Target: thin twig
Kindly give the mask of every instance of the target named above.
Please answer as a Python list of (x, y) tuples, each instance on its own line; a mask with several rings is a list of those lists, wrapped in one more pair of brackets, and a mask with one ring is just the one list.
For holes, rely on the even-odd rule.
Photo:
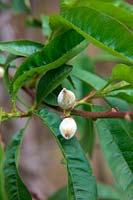
[(115, 111), (113, 110), (112, 112), (112, 110), (105, 112), (92, 112), (80, 110), (72, 110), (71, 114), (74, 115), (82, 116), (88, 118), (94, 119), (94, 120), (98, 118), (123, 118), (128, 120), (133, 119), (133, 112), (128, 112), (130, 111), (124, 112)]

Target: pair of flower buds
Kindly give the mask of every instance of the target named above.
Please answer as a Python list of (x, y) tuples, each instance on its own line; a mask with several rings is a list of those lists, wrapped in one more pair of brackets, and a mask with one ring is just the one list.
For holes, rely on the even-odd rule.
[[(74, 93), (72, 91), (68, 90), (65, 88), (63, 88), (59, 94), (58, 97), (57, 102), (58, 100), (58, 105), (64, 110), (68, 110), (72, 108), (74, 106), (76, 98), (75, 97)], [(63, 119), (59, 127), (60, 132), (62, 136), (66, 139), (68, 139), (72, 138), (75, 134), (77, 130), (77, 125), (74, 119), (70, 117), (66, 117), (68, 118)]]

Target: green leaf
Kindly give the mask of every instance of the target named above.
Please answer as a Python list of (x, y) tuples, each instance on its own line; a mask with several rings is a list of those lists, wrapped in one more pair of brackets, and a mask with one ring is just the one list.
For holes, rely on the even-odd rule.
[[(83, 0), (84, 2), (89, 3), (95, 3), (93, 2), (98, 3), (104, 4), (105, 3), (106, 3), (110, 5), (110, 4), (115, 6), (119, 8), (121, 8), (125, 11), (128, 11), (131, 15), (133, 11), (133, 7), (132, 4), (130, 4), (126, 2), (124, 1), (126, 0), (91, 0), (88, 2), (86, 1), (88, 0)], [(78, 1), (76, 0), (60, 0), (60, 9), (63, 9), (61, 8), (67, 5), (65, 4), (70, 5), (74, 5), (75, 1)], [(108, 12), (107, 10), (106, 12)], [(82, 2), (81, 3), (82, 5)]]
[(60, 189), (51, 196), (47, 199), (49, 200), (67, 200), (67, 189), (68, 188), (64, 187)]
[[(106, 97), (105, 99), (106, 103), (110, 106), (110, 108), (116, 107), (119, 111), (123, 111), (127, 112), (125, 111), (130, 111), (131, 109), (130, 105), (124, 100), (120, 99), (121, 98), (111, 97)], [(132, 120), (130, 121), (122, 119), (119, 121), (121, 121), (121, 125), (122, 123), (125, 129), (126, 130), (127, 130), (126, 132), (128, 135), (129, 136), (133, 139), (133, 125)]]
[(63, 7), (62, 12), (63, 17), (59, 16), (60, 15), (54, 14), (53, 17), (57, 20), (64, 21), (64, 24), (69, 25), (67, 26), (71, 27), (87, 39), (95, 45), (111, 53), (112, 54), (124, 59), (130, 62), (133, 62), (133, 54), (132, 56), (133, 48), (133, 36), (129, 29), (127, 28), (122, 24), (118, 21), (108, 15), (98, 11), (95, 9), (88, 7), (82, 6), (84, 7), (78, 7), (78, 3), (75, 8), (68, 4)]
[(26, 56), (26, 57), (30, 55), (44, 47), (45, 46), (40, 43), (32, 41), (26, 40), (20, 40), (18, 41), (14, 41), (0, 42), (0, 50), (9, 52), (9, 53), (22, 56)]
[[(118, 190), (117, 192), (117, 189), (109, 185), (106, 185), (102, 183), (98, 183), (97, 185), (98, 193), (98, 197), (101, 199), (116, 200), (120, 200), (120, 195)], [(48, 198), (48, 200), (67, 200), (67, 187), (64, 187), (60, 189)]]
[(41, 18), (42, 22), (42, 27), (43, 33), (45, 36), (49, 36), (51, 32), (51, 29), (49, 23), (49, 16), (44, 15), (43, 14)]
[(133, 13), (133, 5), (128, 3), (124, 1), (122, 1), (118, 3), (117, 1), (116, 4), (116, 5), (122, 8), (123, 9), (127, 10), (129, 12)]
[(130, 103), (133, 103), (133, 89), (129, 89), (123, 90), (125, 89), (121, 90), (123, 89), (119, 90), (117, 90), (109, 93), (105, 96), (116, 97), (117, 97), (121, 99), (125, 100)]
[[(129, 10), (124, 9), (120, 7), (119, 7), (111, 2), (107, 1), (95, 0), (88, 0), (90, 1), (86, 0), (80, 1), (77, 0), (72, 3), (72, 1), (70, 1), (69, 6), (74, 7), (86, 7), (94, 9), (96, 9), (96, 10), (108, 15), (118, 20), (128, 26), (132, 28), (133, 28), (133, 22), (132, 17), (133, 19), (133, 13), (128, 11)], [(65, 5), (64, 3), (63, 8)], [(67, 4), (68, 6), (68, 3)]]
[(97, 184), (98, 194), (99, 198), (101, 199), (120, 200), (120, 194), (119, 193), (114, 187), (100, 183)]
[(24, 129), (21, 129), (18, 133), (14, 135), (10, 143), (7, 148), (5, 156), (5, 160), (3, 170), (4, 168), (4, 170), (5, 188), (8, 199), (9, 200), (30, 200), (32, 199), (30, 194), (26, 188), (26, 187), (22, 181), (19, 175), (18, 168), (18, 159), (20, 148), (22, 141), (23, 137)]
[(121, 120), (111, 119), (99, 119), (96, 121), (96, 125), (98, 132), (101, 147), (104, 153), (108, 163), (117, 181), (121, 188), (124, 192), (127, 200), (132, 200), (133, 198), (133, 147), (133, 141), (126, 132), (127, 132), (126, 127), (123, 125)]
[(107, 97), (104, 99), (106, 102), (111, 108), (114, 107), (118, 108), (118, 110), (123, 111), (130, 111), (130, 105), (125, 101), (119, 98), (113, 97)]
[(9, 68), (12, 67), (11, 62), (17, 58), (18, 58), (18, 56), (10, 54), (9, 54), (6, 59), (4, 66), (5, 67), (4, 76), (4, 83), (7, 90), (9, 91), (10, 85), (10, 79), (9, 72)]
[(62, 82), (69, 74), (72, 69), (72, 66), (66, 65), (64, 65), (60, 67), (59, 68), (48, 71), (44, 76), (42, 76), (38, 83), (37, 88), (36, 100), (38, 104), (46, 97), (58, 86), (62, 83)]
[(24, 0), (12, 0), (11, 3), (12, 10), (15, 12), (24, 12), (29, 13), (30, 11), (26, 4)]
[[(3, 167), (4, 153), (4, 149), (3, 144), (1, 140), (1, 138), (0, 139), (0, 199), (2, 200), (6, 200), (6, 196), (4, 188), (4, 181), (3, 176), (4, 178), (3, 173)], [(1, 137), (1, 134), (0, 136)]]
[[(92, 155), (94, 142), (95, 140), (95, 135), (93, 129), (93, 121), (90, 119), (88, 119), (76, 116), (76, 120), (78, 125), (79, 131), (81, 138), (80, 143), (85, 152), (89, 154), (90, 158)], [(80, 69), (88, 72), (88, 70), (92, 72), (93, 70), (94, 72), (94, 68), (93, 64), (90, 59), (85, 53), (86, 52), (81, 52), (72, 63), (72, 66), (73, 64), (75, 70), (73, 72), (74, 76), (77, 69)], [(84, 82), (74, 77), (72, 77), (72, 81), (74, 82), (75, 88), (74, 93), (75, 93), (77, 98), (81, 98), (87, 94), (88, 94), (88, 92), (92, 90), (92, 87)], [(82, 105), (82, 109), (84, 110), (91, 111), (91, 109), (89, 105), (88, 106)], [(70, 88), (71, 91), (73, 89), (66, 85), (65, 86), (66, 88)], [(81, 78), (81, 73), (80, 76)]]
[[(80, 80), (88, 84), (98, 91), (97, 94), (101, 96), (108, 97), (118, 97), (124, 100), (125, 100), (130, 103), (133, 103), (133, 90), (131, 89), (117, 89), (119, 88), (114, 86), (113, 85), (109, 87), (110, 86), (104, 87), (107, 85), (107, 81), (106, 81), (95, 74), (92, 73), (82, 69), (73, 68), (75, 69), (72, 71), (72, 75), (79, 79)], [(119, 83), (119, 87), (124, 88), (127, 84), (123, 82), (122, 84), (122, 81), (120, 85)], [(117, 86), (117, 84), (115, 85)], [(115, 91), (112, 91), (113, 90)]]
[(112, 71), (112, 78), (115, 80), (124, 80), (133, 85), (133, 67), (125, 65), (126, 64), (119, 64), (115, 66)]
[(99, 90), (105, 86), (107, 82), (103, 79), (96, 75), (90, 72), (89, 72), (86, 70), (74, 68), (73, 72), (72, 70), (72, 75), (79, 79), (80, 80), (88, 84), (97, 90)]
[(56, 89), (51, 92), (46, 98), (45, 96), (44, 103), (45, 101), (48, 105), (57, 106), (58, 106), (57, 99), (58, 95), (62, 89), (61, 85), (59, 85)]
[(55, 113), (51, 112), (47, 109), (43, 109), (41, 110), (36, 112), (35, 115), (39, 117), (43, 122), (43, 123), (47, 125), (51, 131), (66, 161), (68, 174), (69, 180), (69, 184), (68, 193), (72, 192), (73, 197), (68, 199), (81, 200), (79, 199), (90, 200), (95, 200), (97, 199), (96, 192), (96, 187), (95, 178), (93, 177), (91, 169), (86, 157), (79, 143), (75, 137), (69, 140), (65, 140), (61, 135), (59, 132), (59, 125), (61, 121), (61, 120)]
[(87, 119), (79, 117), (81, 118), (78, 120), (78, 124), (81, 135), (81, 139), (80, 141), (81, 145), (85, 152), (89, 154), (90, 158), (92, 156), (93, 150), (95, 139), (95, 134), (93, 128), (94, 128), (93, 125), (93, 121), (91, 119)]
[(27, 18), (25, 24), (26, 22), (26, 26), (33, 28), (41, 28), (42, 26), (41, 20), (40, 22), (39, 20), (34, 18), (30, 16), (31, 17)]
[[(15, 96), (18, 90), (24, 83), (26, 81), (36, 75), (39, 75), (48, 71), (52, 69), (54, 69), (62, 65), (72, 58), (84, 49), (88, 44), (88, 42), (80, 35), (73, 30), (70, 30), (60, 35), (54, 39), (45, 47), (40, 51), (36, 53), (35, 53), (26, 59), (19, 68), (15, 74), (15, 75), (12, 81), (11, 90), (10, 90), (12, 95)], [(63, 44), (63, 45), (60, 44), (64, 43)]]
[(6, 60), (6, 56), (2, 54), (0, 54), (0, 66), (4, 66)]

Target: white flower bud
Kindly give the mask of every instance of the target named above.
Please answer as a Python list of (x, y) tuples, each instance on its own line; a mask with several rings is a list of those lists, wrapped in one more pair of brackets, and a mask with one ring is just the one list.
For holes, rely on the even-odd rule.
[(73, 137), (75, 134), (77, 130), (77, 125), (74, 119), (69, 117), (70, 118), (67, 118), (63, 119), (63, 120), (60, 125), (59, 128), (61, 134), (65, 139), (69, 139)]
[(0, 67), (0, 78), (3, 78), (4, 74), (4, 68), (2, 67)]
[(58, 105), (65, 110), (70, 108), (73, 107), (73, 106), (75, 102), (75, 98), (76, 100), (74, 93), (72, 91), (68, 90), (65, 88), (63, 88), (59, 94), (58, 97), (57, 102), (58, 100)]

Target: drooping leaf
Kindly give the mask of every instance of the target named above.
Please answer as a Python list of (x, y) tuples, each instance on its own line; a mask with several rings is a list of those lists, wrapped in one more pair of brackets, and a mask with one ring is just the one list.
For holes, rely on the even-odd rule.
[(42, 76), (38, 83), (37, 88), (36, 100), (38, 104), (46, 97), (58, 86), (62, 83), (63, 79), (65, 79), (68, 75), (72, 69), (72, 66), (68, 65), (64, 65), (60, 67), (59, 68), (48, 71), (44, 76)]
[(124, 64), (119, 64), (115, 66), (112, 71), (112, 78), (115, 80), (124, 80), (133, 85), (133, 68), (132, 66), (128, 66)]
[[(90, 119), (88, 119), (76, 116), (76, 120), (79, 128), (80, 138), (81, 138), (80, 143), (85, 152), (89, 154), (89, 156), (92, 156), (94, 142), (95, 140), (95, 135), (93, 129), (93, 121)], [(82, 69), (87, 71), (92, 72), (94, 71), (94, 66), (92, 61), (91, 63), (91, 59), (87, 56), (85, 52), (81, 52), (73, 61), (72, 64), (73, 65), (75, 70), (74, 70), (72, 74), (75, 75), (75, 71), (78, 69)], [(74, 84), (74, 93), (75, 93), (77, 98), (81, 98), (87, 94), (92, 90), (92, 87), (88, 84), (85, 83), (87, 82), (84, 82), (76, 78), (74, 77), (76, 76), (71, 76)], [(82, 109), (85, 110), (90, 111), (91, 109), (89, 105), (88, 106), (82, 105)], [(66, 83), (64, 87), (69, 88), (71, 91), (73, 88), (72, 84), (70, 88)], [(80, 73), (80, 77), (82, 76)], [(81, 109), (81, 106), (80, 107)]]
[(26, 40), (17, 40), (19, 41), (14, 41), (0, 42), (0, 50), (9, 52), (9, 53), (22, 56), (26, 56), (26, 57), (34, 53), (44, 47), (44, 45), (40, 43), (32, 41)]
[(101, 147), (104, 153), (108, 163), (117, 182), (120, 186), (123, 191), (124, 191), (125, 197), (127, 200), (131, 200), (133, 197), (133, 146), (133, 139), (125, 132), (127, 132), (126, 127), (122, 124), (121, 120), (115, 119), (107, 119), (109, 120), (103, 119), (98, 119), (96, 122), (96, 126), (97, 128), (100, 141)]
[[(85, 48), (88, 44), (81, 35), (77, 34), (74, 30), (70, 30), (52, 40), (49, 44), (40, 51), (36, 53), (35, 53), (26, 59), (19, 68), (16, 73), (12, 81), (11, 90), (10, 89), (12, 96), (15, 96), (19, 88), (23, 85), (25, 81), (29, 80), (32, 76), (39, 75), (46, 72), (50, 70), (58, 67), (62, 65), (76, 55)], [(59, 44), (64, 44), (62, 45)]]
[[(117, 189), (111, 186), (103, 184), (104, 183), (98, 183), (97, 186), (98, 192), (97, 190), (98, 194), (98, 197), (101, 199), (116, 200), (120, 200), (120, 193), (121, 192), (117, 191)], [(67, 200), (67, 187), (64, 187), (60, 189), (48, 198), (48, 200)], [(122, 194), (121, 195), (122, 197)]]
[(91, 119), (87, 119), (79, 117), (81, 118), (78, 121), (79, 131), (80, 129), (81, 134), (81, 138), (80, 142), (82, 147), (86, 153), (88, 153), (91, 158), (93, 151), (93, 150), (95, 139), (95, 135), (93, 127), (93, 121)]
[[(4, 178), (3, 173), (3, 167), (4, 153), (3, 143), (2, 142), (0, 137), (0, 199), (2, 200), (6, 200), (6, 196), (4, 188), (4, 179), (3, 176)], [(0, 136), (1, 138), (1, 134)]]
[(43, 122), (43, 123), (47, 125), (52, 133), (66, 161), (69, 181), (69, 186), (68, 190), (71, 191), (73, 196), (72, 199), (77, 200), (83, 199), (86, 200), (96, 200), (97, 198), (96, 191), (95, 178), (93, 177), (91, 169), (89, 164), (79, 143), (74, 136), (71, 140), (65, 140), (61, 135), (59, 132), (59, 125), (61, 121), (60, 119), (55, 113), (51, 112), (47, 109), (43, 109), (41, 110), (36, 112), (35, 115), (39, 117)]
[[(116, 108), (120, 111), (126, 111), (124, 112), (131, 111), (131, 107), (130, 107), (129, 103), (126, 102), (126, 101), (116, 97), (106, 97), (105, 99), (106, 103), (111, 107), (109, 108)], [(118, 120), (122, 122), (121, 123), (125, 129), (126, 130), (127, 130), (126, 132), (128, 135), (129, 136), (133, 139), (133, 125), (132, 120), (130, 121), (122, 119)]]
[(133, 62), (133, 55), (132, 57), (133, 47), (132, 45), (133, 41), (133, 36), (129, 29), (123, 25), (118, 21), (108, 15), (89, 7), (82, 6), (78, 7), (78, 3), (74, 8), (72, 5), (66, 3), (66, 4), (62, 9), (62, 13), (63, 17), (60, 16), (55, 14), (52, 16), (58, 21), (64, 21), (64, 25), (65, 24), (71, 27), (91, 42), (95, 45), (111, 53), (112, 54), (122, 58), (130, 62)]
[(10, 85), (10, 79), (9, 72), (9, 68), (12, 67), (11, 62), (17, 58), (18, 58), (18, 56), (10, 54), (9, 54), (6, 59), (4, 65), (5, 69), (4, 70), (4, 83), (7, 90), (9, 91)]
[(7, 148), (5, 156), (4, 167), (3, 166), (4, 172), (5, 188), (8, 199), (9, 200), (30, 200), (32, 199), (31, 196), (26, 187), (22, 181), (19, 175), (18, 168), (18, 159), (20, 148), (22, 141), (23, 137), (24, 129), (21, 129), (18, 133), (14, 135), (10, 143)]

